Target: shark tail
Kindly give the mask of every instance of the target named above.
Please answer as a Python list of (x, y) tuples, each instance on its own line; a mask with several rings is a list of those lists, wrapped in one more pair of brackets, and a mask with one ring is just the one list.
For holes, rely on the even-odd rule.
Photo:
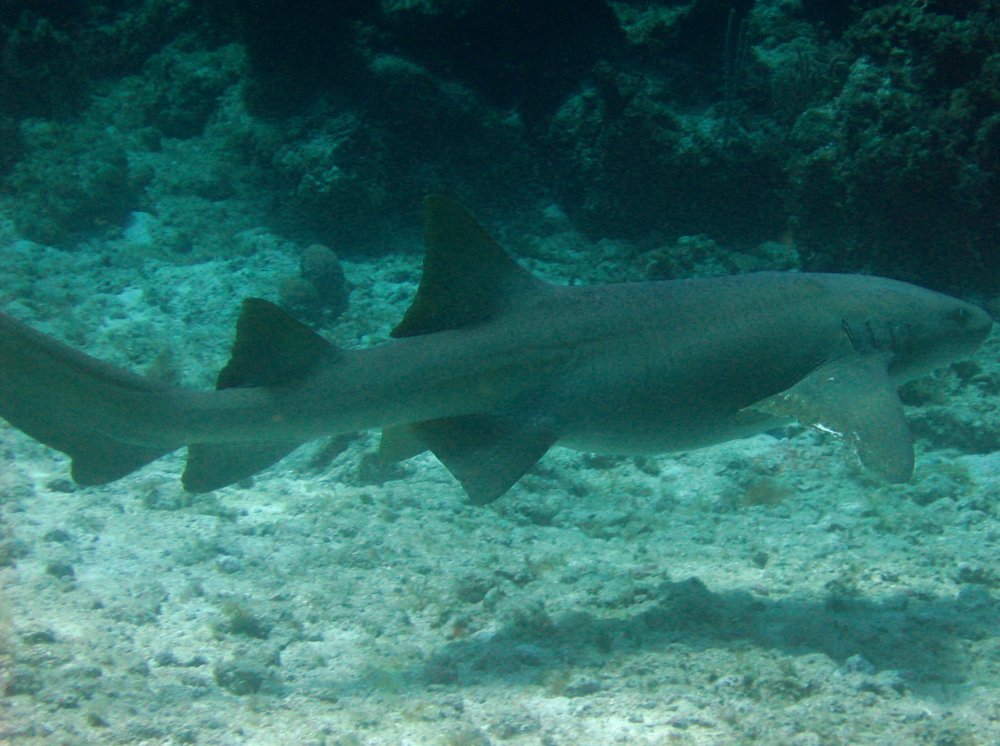
[[(200, 442), (187, 434), (185, 409), (192, 392), (162, 384), (93, 358), (0, 312), (0, 417), (36, 440), (71, 456), (71, 475), (78, 484), (88, 486), (110, 483), (187, 444), (188, 458), (182, 482), (190, 492), (204, 492), (237, 482), (275, 463), (304, 442)], [(251, 387), (272, 388), (294, 386), (323, 361), (336, 360), (344, 353), (267, 301), (252, 298), (244, 300), (231, 359), (218, 376), (216, 389)]]
[(177, 390), (95, 359), (35, 330), (7, 315), (0, 313), (0, 416), (33, 438), (70, 456), (73, 480), (82, 485), (100, 485), (116, 480), (183, 445), (180, 441), (150, 439), (142, 434), (154, 434), (157, 429), (151, 424), (167, 412)]

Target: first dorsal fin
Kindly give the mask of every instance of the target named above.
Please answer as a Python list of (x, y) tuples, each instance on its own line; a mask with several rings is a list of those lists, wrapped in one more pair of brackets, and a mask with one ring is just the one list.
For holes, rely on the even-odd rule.
[(401, 322), (392, 332), (393, 337), (405, 337), (470, 326), (486, 321), (498, 315), (515, 295), (541, 289), (547, 286), (516, 263), (458, 202), (440, 195), (430, 195), (424, 201), (425, 225), (425, 253), (422, 278), (414, 300)]

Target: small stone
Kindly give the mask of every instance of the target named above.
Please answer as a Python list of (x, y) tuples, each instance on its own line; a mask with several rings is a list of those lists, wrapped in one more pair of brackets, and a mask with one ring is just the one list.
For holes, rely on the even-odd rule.
[(312, 284), (316, 291), (321, 304), (336, 317), (346, 309), (348, 301), (347, 285), (344, 273), (336, 254), (328, 247), (318, 244), (313, 244), (304, 249), (300, 262), (300, 273), (302, 278)]
[(861, 654), (856, 654), (846, 659), (843, 666), (844, 671), (852, 673), (858, 673), (868, 675), (876, 673), (876, 667)]
[(567, 685), (565, 689), (566, 696), (571, 697), (577, 697), (590, 695), (600, 691), (601, 687), (600, 683), (595, 678), (584, 676), (574, 680)]
[(71, 580), (75, 580), (75, 572), (72, 565), (68, 562), (54, 561), (47, 564), (46, 569), (46, 573), (54, 577)]
[(235, 557), (228, 555), (224, 555), (216, 558), (216, 565), (221, 571), (227, 574), (233, 574), (239, 572), (242, 568), (241, 562)]
[(252, 662), (231, 660), (218, 663), (214, 671), (214, 677), (217, 684), (224, 689), (236, 695), (246, 695), (256, 693), (261, 689), (268, 677), (268, 672), (260, 665)]

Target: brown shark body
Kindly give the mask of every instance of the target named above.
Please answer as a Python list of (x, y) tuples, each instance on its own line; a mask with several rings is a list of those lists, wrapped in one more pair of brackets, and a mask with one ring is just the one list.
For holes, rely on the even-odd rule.
[(73, 478), (84, 485), (110, 482), (181, 446), (189, 449), (184, 485), (195, 492), (227, 485), (271, 465), (300, 444), (320, 436), (382, 427), (384, 453), (398, 459), (428, 448), (447, 466), (476, 503), (498, 498), (553, 445), (610, 453), (648, 453), (689, 449), (752, 434), (793, 419), (839, 434), (852, 443), (864, 464), (892, 482), (911, 478), (914, 452), (895, 385), (973, 352), (992, 328), (989, 316), (975, 305), (897, 281), (858, 275), (767, 273), (708, 279), (565, 288), (542, 282), (516, 264), (458, 204), (441, 196), (426, 202), (427, 226), (424, 274), (414, 302), (388, 343), (365, 351), (336, 348), (265, 300), (245, 300), (231, 360), (220, 374), (216, 391), (203, 392), (158, 384), (90, 357), (0, 314), (0, 416), (38, 440), (71, 455)]

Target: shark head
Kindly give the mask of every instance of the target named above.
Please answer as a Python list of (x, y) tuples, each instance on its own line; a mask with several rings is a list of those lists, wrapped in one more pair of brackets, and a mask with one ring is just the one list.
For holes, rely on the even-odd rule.
[(883, 350), (891, 353), (890, 372), (894, 380), (907, 380), (968, 356), (975, 351), (988, 335), (993, 325), (991, 316), (980, 307), (946, 295), (904, 283), (870, 277), (874, 298), (866, 299), (868, 313), (863, 317), (844, 319), (844, 330), (858, 351)]
[(978, 306), (940, 294), (924, 290), (927, 295), (923, 300), (925, 312), (922, 316), (910, 317), (909, 333), (897, 351), (892, 368), (893, 375), (904, 379), (921, 375), (931, 370), (945, 366), (956, 360), (967, 357), (975, 351), (990, 333), (993, 323), (989, 314)]

